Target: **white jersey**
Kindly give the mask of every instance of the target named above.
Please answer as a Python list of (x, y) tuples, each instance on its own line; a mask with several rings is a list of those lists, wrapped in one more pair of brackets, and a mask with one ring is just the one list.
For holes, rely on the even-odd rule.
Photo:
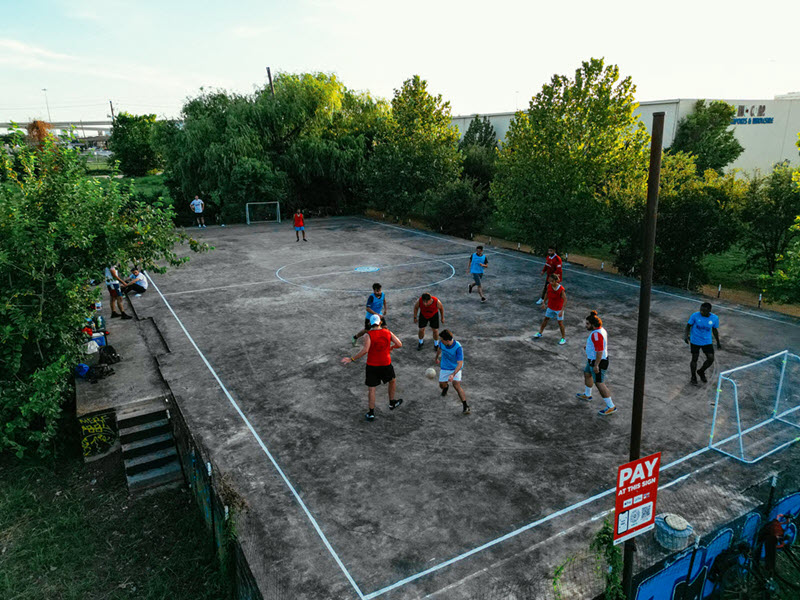
[(147, 279), (144, 273), (140, 272), (133, 280), (131, 283), (135, 283), (140, 285), (143, 289), (147, 289), (149, 284)]
[(588, 336), (585, 349), (588, 361), (597, 359), (602, 360), (608, 358), (608, 338), (607, 331), (602, 327), (594, 330)]
[(194, 199), (190, 204), (191, 208), (193, 209), (195, 213), (201, 213), (203, 212), (204, 204), (202, 200), (198, 199)]
[(112, 271), (119, 272), (115, 264), (105, 268), (105, 282), (107, 286), (119, 285), (119, 281), (116, 279), (112, 273)]

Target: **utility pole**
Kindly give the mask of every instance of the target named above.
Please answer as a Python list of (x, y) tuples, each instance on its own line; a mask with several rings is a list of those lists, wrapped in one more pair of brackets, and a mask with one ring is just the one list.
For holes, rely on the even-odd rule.
[(47, 93), (47, 88), (42, 88), (43, 93), (44, 92), (47, 110), (48, 116), (48, 122), (52, 124), (52, 119), (50, 111), (48, 98)]
[(112, 123), (113, 126), (115, 119), (115, 115), (113, 105), (113, 103), (110, 99), (109, 101), (111, 113)]
[(272, 79), (270, 67), (266, 67), (266, 70), (268, 75), (271, 92), (273, 99), (275, 94), (274, 89), (273, 81)]
[[(633, 403), (630, 444), (630, 462), (639, 459), (641, 454), (641, 445), (647, 346), (650, 310), (654, 251), (655, 243), (664, 123), (665, 112), (655, 112), (653, 117), (646, 214), (644, 248), (642, 264), (633, 393)], [(635, 550), (635, 537), (624, 542), (624, 557), (622, 583), (627, 600), (633, 599), (632, 581), (633, 567), (633, 557)]]

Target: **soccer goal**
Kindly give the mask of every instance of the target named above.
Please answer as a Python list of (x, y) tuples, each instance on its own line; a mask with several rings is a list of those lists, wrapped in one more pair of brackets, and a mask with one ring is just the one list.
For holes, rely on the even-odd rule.
[(248, 225), (253, 223), (266, 222), (281, 222), (280, 207), (280, 203), (276, 201), (272, 202), (254, 202), (246, 203), (246, 221)]
[(743, 462), (752, 464), (800, 440), (800, 357), (785, 350), (771, 356), (720, 373), (718, 379), (709, 447)]

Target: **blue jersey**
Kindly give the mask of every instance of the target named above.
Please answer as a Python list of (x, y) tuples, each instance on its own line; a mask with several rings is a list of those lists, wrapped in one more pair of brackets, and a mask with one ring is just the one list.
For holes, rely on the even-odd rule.
[(485, 255), (479, 256), (475, 253), (473, 253), (471, 258), (470, 273), (476, 273), (480, 274), (484, 273), (484, 265), (487, 264)]
[(455, 370), (458, 366), (458, 361), (464, 361), (463, 348), (459, 342), (455, 341), (448, 347), (444, 341), (440, 341), (441, 357), (440, 366), (442, 370), (447, 371)]
[[(367, 308), (372, 310), (379, 315), (383, 315), (384, 311), (385, 293), (381, 292), (380, 296), (376, 296), (374, 293), (369, 296), (366, 304)], [(372, 313), (366, 312), (366, 319), (370, 318), (371, 314)]]
[(695, 312), (689, 317), (688, 324), (691, 325), (690, 342), (695, 345), (702, 346), (708, 345), (713, 343), (712, 333), (712, 329), (718, 329), (719, 325), (719, 320), (718, 316), (712, 313), (707, 317), (702, 316), (700, 312)]

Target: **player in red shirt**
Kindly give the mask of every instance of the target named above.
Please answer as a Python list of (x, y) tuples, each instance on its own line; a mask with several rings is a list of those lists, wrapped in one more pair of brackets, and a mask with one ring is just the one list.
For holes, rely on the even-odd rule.
[(549, 275), (549, 283), (546, 289), (547, 300), (545, 316), (540, 326), (539, 332), (534, 335), (534, 339), (541, 338), (544, 330), (551, 317), (556, 319), (561, 332), (561, 338), (558, 344), (562, 345), (566, 343), (565, 334), (565, 330), (563, 322), (566, 302), (566, 292), (564, 286), (560, 284), (559, 277), (554, 273)]
[[(414, 306), (413, 311), (413, 317), (414, 323), (418, 323), (419, 328), (418, 339), (418, 350), (423, 349), (425, 330), (428, 325), (432, 329), (434, 349), (439, 347), (439, 329), (440, 323), (444, 325), (444, 311), (443, 306), (440, 300), (426, 292), (422, 294)], [(418, 319), (418, 311), (420, 315)]]
[(304, 216), (302, 213), (300, 208), (297, 208), (296, 212), (293, 216), (294, 226), (297, 238), (296, 242), (300, 242), (300, 233), (302, 230), (303, 242), (307, 241), (305, 232), (304, 223)]
[(389, 409), (393, 410), (402, 404), (402, 399), (395, 400), (396, 382), (394, 369), (391, 360), (391, 351), (402, 347), (400, 340), (388, 329), (382, 328), (380, 315), (375, 314), (370, 317), (370, 329), (365, 336), (362, 348), (355, 356), (342, 358), (342, 363), (346, 364), (354, 362), (362, 356), (367, 355), (366, 375), (365, 384), (368, 388), (368, 411), (365, 416), (367, 421), (374, 421), (374, 416), (376, 388), (383, 383), (388, 383)]
[(546, 296), (549, 283), (549, 278), (551, 274), (557, 275), (559, 283), (563, 278), (562, 259), (557, 255), (555, 246), (551, 245), (548, 249), (548, 254), (545, 261), (545, 264), (541, 272), (542, 274), (546, 274), (544, 287), (540, 298), (536, 304), (540, 305), (543, 303)]

